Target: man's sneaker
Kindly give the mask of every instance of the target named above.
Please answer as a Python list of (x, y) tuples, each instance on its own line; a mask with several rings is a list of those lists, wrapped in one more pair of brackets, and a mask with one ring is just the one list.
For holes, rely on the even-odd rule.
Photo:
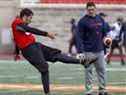
[(97, 58), (93, 53), (87, 52), (85, 53), (83, 53), (77, 54), (76, 58), (79, 59), (80, 59), (80, 63), (83, 65), (84, 65), (85, 68), (89, 67), (90, 64), (95, 62), (97, 59)]
[(99, 88), (99, 92), (98, 95), (109, 95), (107, 91), (105, 89), (101, 88)]
[(52, 95), (50, 93), (46, 93), (45, 95)]
[(89, 92), (91, 93), (85, 93), (85, 95), (94, 95), (93, 92)]
[(99, 94), (97, 95), (109, 95), (108, 92), (99, 92)]
[(84, 94), (87, 95), (94, 95), (90, 93), (88, 94)]
[(93, 88), (92, 84), (85, 84), (85, 95), (93, 95), (93, 91), (94, 93)]
[(86, 60), (85, 54), (81, 53), (79, 54), (78, 55), (77, 53), (76, 58), (79, 59), (81, 64), (85, 64), (83, 63), (87, 61)]

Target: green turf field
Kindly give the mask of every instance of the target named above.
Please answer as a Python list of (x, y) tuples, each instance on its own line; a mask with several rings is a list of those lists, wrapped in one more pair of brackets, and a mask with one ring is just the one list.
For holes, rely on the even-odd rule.
[[(20, 61), (16, 62), (12, 61), (0, 61), (0, 83), (17, 84), (23, 83), (23, 84), (27, 83), (32, 84), (41, 84), (40, 76), (37, 70), (32, 67), (28, 62), (24, 61)], [(51, 64), (50, 62), (50, 79), (51, 84), (64, 85), (83, 85), (84, 83), (84, 68), (80, 65), (68, 65), (57, 62), (56, 64)], [(113, 63), (107, 66), (108, 76), (108, 84), (114, 86), (126, 87), (126, 66), (121, 66), (120, 63), (116, 62), (111, 62)], [(41, 91), (22, 90), (20, 89), (11, 89), (5, 90), (3, 87), (3, 90), (0, 90), (0, 95), (43, 95)], [(77, 92), (75, 91), (53, 91), (52, 93), (55, 95), (84, 95), (84, 91)], [(112, 95), (126, 95), (126, 93), (124, 94), (120, 93), (116, 94), (113, 93)]]

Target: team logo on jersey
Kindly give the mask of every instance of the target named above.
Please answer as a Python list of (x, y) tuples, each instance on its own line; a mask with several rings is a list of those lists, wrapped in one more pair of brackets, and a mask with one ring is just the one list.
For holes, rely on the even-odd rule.
[(27, 35), (31, 35), (31, 33), (27, 32), (24, 33)]

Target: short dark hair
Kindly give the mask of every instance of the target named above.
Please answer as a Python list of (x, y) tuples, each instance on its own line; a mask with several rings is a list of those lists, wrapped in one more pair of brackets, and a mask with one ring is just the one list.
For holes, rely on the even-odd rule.
[(123, 17), (119, 17), (118, 16), (117, 21), (122, 22), (123, 22)]
[(73, 17), (70, 22), (71, 23), (75, 23), (75, 19)]
[(20, 16), (21, 18), (25, 16), (30, 16), (34, 14), (35, 13), (31, 12), (33, 11), (27, 8), (25, 8), (20, 11)]
[(86, 7), (86, 8), (91, 7), (91, 6), (96, 7), (95, 3), (93, 2), (87, 2)]
[(100, 12), (99, 15), (105, 17), (108, 15), (102, 12)]

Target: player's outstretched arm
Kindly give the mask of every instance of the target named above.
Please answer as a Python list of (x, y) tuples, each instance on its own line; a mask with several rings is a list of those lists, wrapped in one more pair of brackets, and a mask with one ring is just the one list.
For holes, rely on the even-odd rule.
[(38, 35), (40, 35), (48, 37), (52, 39), (54, 39), (56, 35), (56, 33), (52, 32), (48, 32), (40, 30), (39, 29), (28, 26), (28, 25), (21, 24), (17, 26), (16, 29), (23, 32), (27, 32), (32, 33)]

